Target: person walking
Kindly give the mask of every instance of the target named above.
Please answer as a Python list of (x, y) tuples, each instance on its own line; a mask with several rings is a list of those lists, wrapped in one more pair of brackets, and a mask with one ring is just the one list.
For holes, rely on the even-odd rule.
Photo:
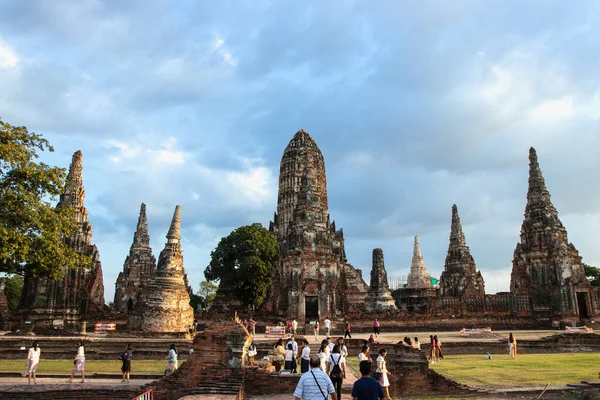
[(430, 335), (430, 345), (429, 356), (428, 358), (431, 363), (436, 363), (435, 356), (436, 352), (435, 347), (436, 344), (433, 335)]
[(330, 352), (329, 354), (328, 344), (326, 340), (323, 340), (319, 349), (318, 355), (320, 359), (320, 367), (322, 371), (326, 372), (327, 370), (326, 361), (329, 356)]
[(381, 384), (374, 379), (370, 377), (371, 365), (370, 361), (361, 361), (359, 365), (361, 376), (362, 377), (353, 384), (352, 395), (353, 400), (380, 400), (385, 398), (385, 394)]
[(380, 333), (380, 324), (377, 319), (376, 317), (373, 324), (373, 329), (375, 337), (377, 338)]
[(301, 373), (304, 373), (309, 371), (310, 350), (309, 343), (305, 338), (303, 341), (303, 345), (300, 359), (301, 365)]
[(122, 363), (121, 372), (122, 370), (122, 383), (129, 383), (130, 380), (131, 364), (133, 348), (131, 344), (127, 344), (126, 348), (120, 356)]
[(248, 327), (249, 333), (253, 336), (255, 336), (255, 333), (256, 321), (252, 319), (254, 318), (250, 318), (250, 319), (248, 322)]
[(309, 363), (311, 368), (309, 372), (302, 375), (293, 394), (294, 396), (294, 400), (322, 400), (329, 399), (330, 395), (332, 400), (338, 400), (334, 386), (328, 375), (319, 369), (320, 362), (319, 358), (316, 354), (310, 357)]
[(40, 360), (41, 350), (37, 341), (34, 341), (31, 348), (28, 351), (26, 362), (27, 364), (27, 371), (26, 375), (28, 379), (28, 383), (31, 384), (31, 378), (33, 375), (33, 381), (36, 385), (36, 371)]
[(81, 372), (81, 383), (85, 383), (85, 371), (84, 373), (85, 365), (85, 351), (84, 340), (80, 341), (76, 356), (75, 357), (71, 375), (68, 383), (72, 383), (75, 373), (79, 371)]
[(512, 333), (511, 334), (510, 332), (508, 341), (509, 347), (509, 354), (511, 359), (516, 359), (517, 355), (517, 341), (514, 337)]
[(177, 353), (175, 344), (171, 344), (168, 352), (167, 361), (167, 365), (164, 374), (165, 376), (170, 375), (178, 368), (178, 351)]
[(295, 318), (292, 322), (292, 335), (295, 336), (296, 336), (297, 333), (298, 323), (296, 319)]
[(326, 362), (327, 366), (328, 374), (335, 388), (338, 398), (341, 399), (341, 390), (343, 381), (346, 375), (346, 365), (344, 357), (341, 353), (339, 345), (334, 345), (332, 352)]
[(345, 326), (344, 340), (347, 337), (351, 339), (352, 338), (351, 333), (351, 326), (350, 321), (346, 321)]
[(387, 349), (383, 348), (379, 350), (379, 355), (376, 361), (377, 365), (375, 378), (378, 380), (382, 387), (388, 400), (392, 400), (389, 394), (389, 388), (390, 384), (388, 376), (392, 374), (387, 370), (385, 358), (387, 354)]
[(370, 349), (368, 345), (366, 345), (362, 347), (361, 351), (358, 355), (359, 362), (366, 361), (367, 361), (372, 364), (372, 360), (370, 356)]
[(441, 343), (438, 338), (437, 335), (434, 335), (434, 340), (435, 354), (435, 358), (436, 362), (439, 362), (439, 360), (444, 358), (441, 346)]
[(337, 343), (340, 347), (340, 352), (344, 358), (347, 358), (348, 354), (348, 350), (344, 340), (341, 336), (339, 339), (338, 337)]
[(318, 341), (319, 331), (319, 322), (320, 321), (316, 320), (313, 325), (313, 329), (315, 340), (316, 341)]
[(324, 321), (324, 325), (326, 336), (330, 336), (331, 324), (331, 322), (329, 318), (326, 318)]

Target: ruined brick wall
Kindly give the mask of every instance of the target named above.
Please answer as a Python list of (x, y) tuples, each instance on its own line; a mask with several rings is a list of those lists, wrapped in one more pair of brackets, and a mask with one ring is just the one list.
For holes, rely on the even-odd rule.
[(245, 357), (245, 353), (251, 341), (250, 336), (241, 324), (231, 321), (214, 321), (208, 325), (203, 333), (197, 335), (194, 341), (195, 353), (189, 356), (187, 361), (173, 374), (147, 385), (144, 389), (151, 389), (155, 391), (155, 400), (174, 400), (189, 394), (220, 394), (243, 395), (243, 378), (242, 361)]

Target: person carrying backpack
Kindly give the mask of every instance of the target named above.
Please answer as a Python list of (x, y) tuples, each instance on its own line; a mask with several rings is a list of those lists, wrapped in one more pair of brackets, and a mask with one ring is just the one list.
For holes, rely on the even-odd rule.
[(336, 390), (338, 400), (341, 399), (341, 389), (343, 381), (346, 375), (346, 364), (344, 356), (341, 354), (340, 345), (335, 345), (330, 356), (329, 357), (326, 362), (328, 374)]

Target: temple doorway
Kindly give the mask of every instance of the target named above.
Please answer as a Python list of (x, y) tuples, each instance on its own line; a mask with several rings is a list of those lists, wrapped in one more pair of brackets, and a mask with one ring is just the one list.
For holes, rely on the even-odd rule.
[(589, 318), (588, 305), (588, 293), (586, 292), (577, 292), (576, 295), (577, 295), (577, 299), (579, 315), (581, 319), (585, 319)]
[(305, 317), (307, 324), (311, 321), (319, 319), (319, 309), (318, 296), (305, 296)]

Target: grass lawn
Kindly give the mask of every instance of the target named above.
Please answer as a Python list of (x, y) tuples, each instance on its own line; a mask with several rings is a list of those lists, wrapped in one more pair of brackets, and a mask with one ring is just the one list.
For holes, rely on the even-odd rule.
[[(101, 373), (121, 373), (120, 369), (123, 362), (116, 360), (87, 360), (85, 366), (86, 374)], [(36, 373), (66, 374), (70, 374), (73, 366), (73, 360), (47, 360), (41, 359)], [(132, 360), (132, 376), (136, 373), (141, 373), (162, 374), (166, 366), (166, 361), (158, 360)], [(26, 367), (24, 360), (2, 360), (0, 363), (0, 372), (24, 372)]]
[(522, 354), (514, 361), (507, 355), (493, 355), (492, 360), (486, 360), (484, 355), (448, 355), (439, 363), (429, 365), (433, 369), (446, 377), (466, 385), (487, 388), (520, 387), (527, 387), (544, 386), (548, 383), (552, 386), (558, 386), (570, 383), (578, 383), (583, 380), (598, 380), (598, 374), (600, 370), (600, 353), (566, 353), (564, 354)]

